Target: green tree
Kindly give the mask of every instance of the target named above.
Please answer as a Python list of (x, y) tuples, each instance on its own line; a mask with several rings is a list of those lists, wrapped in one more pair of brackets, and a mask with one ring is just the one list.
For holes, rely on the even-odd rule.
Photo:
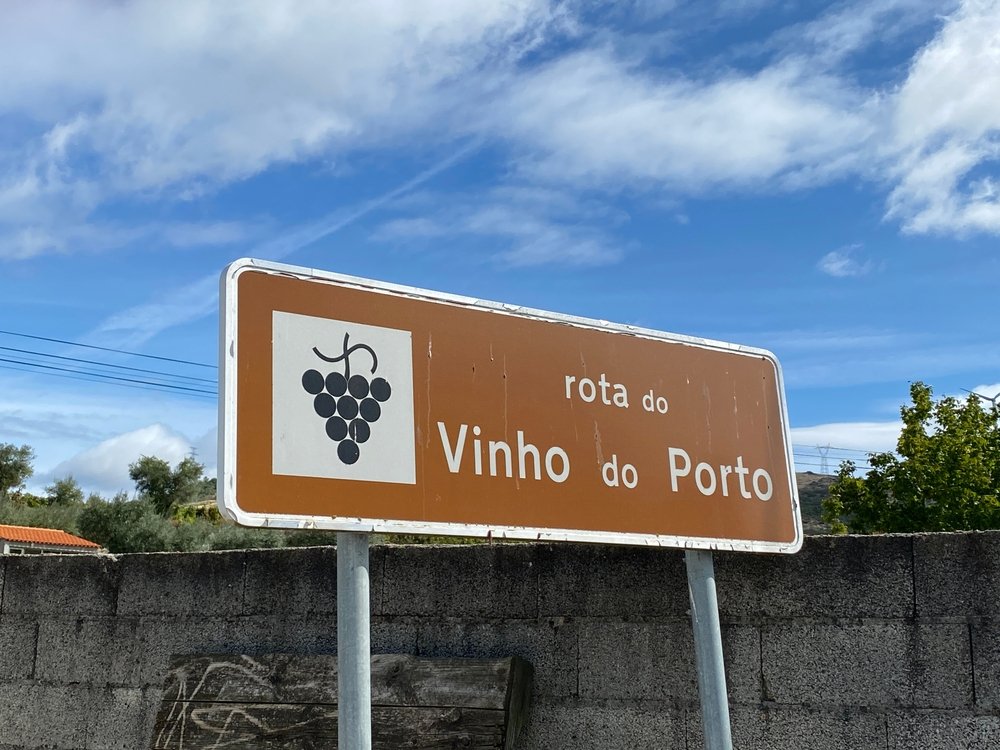
[(1000, 528), (1000, 409), (995, 405), (985, 409), (978, 398), (958, 399), (949, 396), (935, 401), (930, 387), (918, 382), (910, 385), (911, 405), (901, 407), (903, 425), (896, 453), (870, 453), (871, 469), (865, 478), (855, 476), (856, 468), (852, 462), (843, 463), (828, 496), (823, 503), (823, 518), (834, 532), (880, 533), (967, 530)]
[(185, 457), (173, 470), (167, 461), (154, 456), (142, 456), (139, 460), (129, 465), (129, 473), (136, 486), (139, 496), (147, 499), (161, 516), (169, 516), (174, 506), (193, 502), (200, 499), (205, 486), (203, 476), (204, 466), (191, 456)]
[(27, 445), (17, 446), (4, 442), (0, 447), (0, 501), (8, 500), (23, 487), (25, 482), (33, 473), (32, 463), (35, 457), (33, 449)]
[(144, 498), (130, 500), (126, 494), (120, 493), (109, 501), (92, 496), (80, 513), (77, 523), (80, 534), (85, 538), (98, 543), (113, 553), (169, 551), (172, 547), (174, 527), (158, 513), (150, 500)]
[(84, 502), (84, 492), (71, 474), (61, 479), (57, 480), (45, 488), (47, 504), (58, 506), (68, 506), (79, 505)]

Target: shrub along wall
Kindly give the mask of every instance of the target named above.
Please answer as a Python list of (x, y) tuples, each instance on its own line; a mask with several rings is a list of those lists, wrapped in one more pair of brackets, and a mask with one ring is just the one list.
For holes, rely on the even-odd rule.
[[(1000, 533), (869, 537), (813, 537), (796, 557), (716, 554), (735, 745), (740, 748), (951, 748), (963, 750), (1000, 747)], [(437, 656), (523, 656), (536, 667), (530, 720), (517, 745), (522, 748), (700, 748), (701, 732), (683, 556), (680, 551), (596, 546), (515, 544), (447, 547), (375, 547), (371, 557), (373, 650)], [(334, 548), (314, 548), (215, 553), (0, 558), (0, 748), (148, 748), (168, 659), (172, 653), (334, 653), (336, 649), (336, 576)]]

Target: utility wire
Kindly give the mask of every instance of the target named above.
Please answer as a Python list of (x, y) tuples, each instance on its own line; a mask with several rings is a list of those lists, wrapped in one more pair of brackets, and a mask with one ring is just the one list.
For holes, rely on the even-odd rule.
[(0, 346), (0, 350), (51, 358), (78, 363), (82, 363), (120, 370), (149, 374), (216, 385), (217, 381), (213, 379), (204, 378), (141, 368), (137, 368), (128, 366), (73, 357), (64, 356), (31, 350), (10, 347)]
[[(169, 388), (157, 385), (147, 386), (95, 379), (87, 376), (80, 376), (28, 369), (28, 368), (0, 364), (0, 369), (66, 379), (90, 383), (99, 384), (146, 391), (167, 392), (176, 392)], [(214, 396), (201, 395), (194, 393), (183, 393), (187, 396), (212, 401), (216, 400)]]
[(0, 357), (0, 362), (23, 365), (48, 370), (94, 376), (102, 379), (154, 386), (177, 391), (217, 396), (217, 392), (205, 390), (173, 384), (115, 376), (104, 373), (78, 370), (33, 362)]
[(49, 342), (115, 353), (144, 358), (183, 364), (206, 368), (218, 369), (217, 365), (161, 356), (132, 352), (124, 350), (80, 343), (71, 341), (4, 330), (0, 330), (0, 334)]

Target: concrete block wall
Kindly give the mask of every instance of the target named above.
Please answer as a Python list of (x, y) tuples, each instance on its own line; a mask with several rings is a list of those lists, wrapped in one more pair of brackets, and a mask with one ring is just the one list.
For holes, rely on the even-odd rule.
[[(793, 557), (716, 554), (735, 747), (742, 749), (971, 749), (1000, 747), (1000, 532), (912, 536), (809, 538), (802, 552)], [(516, 544), (455, 547), (375, 547), (371, 554), (373, 650), (434, 656), (522, 656), (534, 663), (536, 678), (531, 717), (518, 745), (522, 748), (621, 749), (702, 747), (683, 554), (674, 550), (593, 546)], [(214, 553), (0, 558), (0, 748), (117, 749), (147, 748), (169, 656), (175, 653), (336, 653), (336, 560), (333, 548)]]

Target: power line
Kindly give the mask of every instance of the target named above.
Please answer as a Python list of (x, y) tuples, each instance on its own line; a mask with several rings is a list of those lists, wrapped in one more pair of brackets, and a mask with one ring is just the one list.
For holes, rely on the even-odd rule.
[(0, 362), (16, 364), (48, 370), (93, 376), (101, 379), (154, 386), (170, 390), (216, 396), (218, 392), (160, 382), (134, 379), (110, 375), (105, 373), (78, 370), (33, 362), (0, 357)]
[(115, 353), (144, 358), (214, 369), (218, 369), (217, 365), (161, 356), (132, 352), (124, 350), (80, 343), (66, 340), (3, 330), (0, 330), (0, 334), (49, 342)]
[(31, 350), (10, 347), (0, 346), (0, 350), (51, 358), (67, 361), (89, 364), (103, 367), (142, 373), (165, 376), (178, 379), (201, 382), (215, 385), (217, 380), (141, 368), (137, 368), (128, 366), (73, 357), (64, 356)]
[[(823, 446), (824, 450), (852, 453), (864, 453), (864, 454), (881, 452), (879, 451), (831, 446)], [(798, 449), (804, 449), (813, 450), (817, 449), (816, 444), (793, 444), (793, 448)]]
[[(175, 392), (168, 388), (156, 385), (150, 386), (136, 385), (96, 379), (86, 376), (79, 376), (34, 370), (21, 367), (0, 364), (0, 369), (14, 371), (78, 381), (146, 391), (167, 392)], [(183, 395), (195, 398), (214, 401), (216, 397), (201, 395), (194, 393), (184, 393)]]

